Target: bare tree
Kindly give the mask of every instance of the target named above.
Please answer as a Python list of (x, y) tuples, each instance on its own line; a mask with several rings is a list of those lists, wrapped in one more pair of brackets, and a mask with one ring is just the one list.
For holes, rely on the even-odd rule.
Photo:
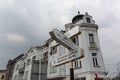
[(119, 62), (116, 66), (118, 67), (116, 68), (117, 70), (118, 75), (120, 76), (120, 64)]
[(116, 64), (116, 66), (117, 73), (116, 77), (112, 78), (112, 80), (120, 80), (120, 63)]

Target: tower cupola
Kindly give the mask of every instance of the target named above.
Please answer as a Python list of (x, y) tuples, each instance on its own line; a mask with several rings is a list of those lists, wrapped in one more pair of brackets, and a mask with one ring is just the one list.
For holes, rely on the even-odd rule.
[(72, 23), (75, 24), (79, 24), (83, 23), (94, 24), (95, 23), (93, 19), (92, 21), (92, 16), (88, 15), (88, 12), (87, 12), (84, 14), (80, 14), (79, 10), (78, 12), (78, 16), (77, 14), (74, 18), (73, 16)]

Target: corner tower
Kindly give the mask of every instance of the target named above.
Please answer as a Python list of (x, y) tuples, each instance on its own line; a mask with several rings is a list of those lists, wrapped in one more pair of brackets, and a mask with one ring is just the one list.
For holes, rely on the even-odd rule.
[(73, 64), (74, 64), (74, 72), (75, 80), (95, 80), (97, 78), (98, 78), (97, 80), (104, 80), (105, 78), (105, 68), (103, 59), (101, 50), (99, 41), (98, 36), (98, 31), (97, 33), (98, 27), (98, 26), (92, 18), (92, 16), (90, 16), (87, 12), (84, 14), (80, 14), (80, 12), (77, 13), (79, 14), (72, 18), (72, 23), (67, 24), (65, 25), (66, 29), (66, 31), (68, 31), (74, 28), (75, 27), (79, 27), (81, 34), (74, 36), (76, 40), (75, 39), (75, 43), (77, 43), (79, 47), (84, 49), (84, 58), (75, 60)]

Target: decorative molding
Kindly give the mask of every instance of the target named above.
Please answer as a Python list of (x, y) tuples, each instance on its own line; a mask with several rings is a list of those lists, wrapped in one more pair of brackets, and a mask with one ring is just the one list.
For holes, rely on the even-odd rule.
[(82, 23), (78, 25), (81, 27), (87, 27), (92, 28), (96, 28), (97, 31), (98, 29), (98, 25), (96, 24), (90, 24), (86, 23)]

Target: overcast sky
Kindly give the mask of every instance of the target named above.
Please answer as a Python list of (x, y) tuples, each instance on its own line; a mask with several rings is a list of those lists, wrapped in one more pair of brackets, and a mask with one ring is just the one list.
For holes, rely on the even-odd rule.
[(117, 63), (120, 62), (120, 13), (120, 7), (119, 5), (120, 1), (118, 0), (0, 0), (0, 69), (4, 69), (9, 59), (13, 59), (15, 57), (19, 54), (23, 53), (28, 50), (31, 46), (40, 45), (44, 44), (45, 40), (49, 39), (49, 33), (48, 35), (49, 30), (56, 28), (60, 29), (64, 29), (64, 24), (71, 22), (72, 19), (77, 13), (79, 11), (84, 14), (86, 12), (88, 12), (93, 18), (99, 26), (99, 36), (101, 47), (103, 54), (105, 65), (107, 69), (111, 69), (112, 70)]

